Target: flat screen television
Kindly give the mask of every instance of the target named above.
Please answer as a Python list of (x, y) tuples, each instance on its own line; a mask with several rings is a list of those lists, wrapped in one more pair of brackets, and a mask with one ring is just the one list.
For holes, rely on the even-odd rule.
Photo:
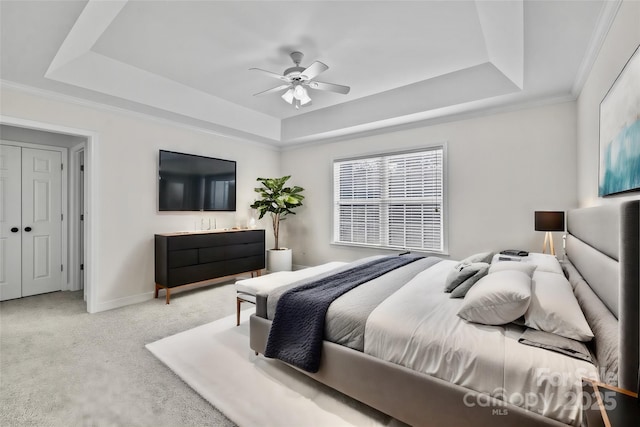
[(159, 194), (158, 201), (159, 211), (236, 211), (236, 162), (233, 161), (168, 151), (160, 150), (159, 155)]

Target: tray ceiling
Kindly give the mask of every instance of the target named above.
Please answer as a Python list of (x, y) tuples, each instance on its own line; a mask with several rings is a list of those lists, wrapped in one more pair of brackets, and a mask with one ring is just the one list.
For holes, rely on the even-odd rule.
[[(1, 76), (4, 82), (15, 83), (157, 116), (233, 136), (281, 146), (419, 122), (486, 109), (575, 96), (604, 26), (616, 10), (610, 2), (598, 1), (326, 1), (91, 1), (1, 2)], [(330, 67), (318, 80), (351, 86), (349, 95), (309, 90), (314, 105), (297, 109), (281, 100), (278, 93), (259, 97), (252, 95), (282, 83), (250, 68), (255, 67), (281, 73), (293, 64), (288, 54), (296, 50), (304, 53), (303, 68), (318, 59)]]

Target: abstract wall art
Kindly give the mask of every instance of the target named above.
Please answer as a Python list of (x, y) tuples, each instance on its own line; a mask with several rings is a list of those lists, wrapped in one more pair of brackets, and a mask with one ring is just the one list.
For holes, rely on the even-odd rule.
[(600, 104), (600, 152), (599, 175), (599, 197), (640, 189), (640, 45), (635, 51), (618, 76)]

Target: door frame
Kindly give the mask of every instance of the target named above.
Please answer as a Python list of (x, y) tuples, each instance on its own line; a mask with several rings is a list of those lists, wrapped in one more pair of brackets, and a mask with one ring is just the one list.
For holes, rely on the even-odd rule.
[[(86, 139), (84, 160), (85, 168), (85, 200), (85, 263), (85, 282), (87, 309), (89, 313), (97, 312), (97, 301), (99, 269), (99, 238), (98, 173), (98, 158), (99, 136), (98, 132), (31, 120), (8, 116), (0, 115), (0, 123), (17, 127), (82, 137)], [(67, 241), (72, 254), (75, 249), (76, 243), (72, 240)], [(67, 265), (71, 265), (70, 259)], [(67, 209), (65, 201), (65, 209)]]
[[(72, 189), (69, 201), (70, 210), (69, 215), (69, 239), (72, 243), (69, 247), (69, 273), (70, 283), (69, 290), (76, 291), (81, 290), (80, 283), (80, 277), (82, 273), (80, 269), (81, 249), (79, 246), (79, 228), (81, 225), (80, 214), (80, 190), (79, 186), (80, 180), (80, 170), (79, 153), (85, 153), (86, 149), (86, 143), (81, 143), (69, 149), (69, 166), (70, 184)], [(86, 201), (86, 185), (83, 190)], [(86, 204), (82, 212), (86, 214)]]
[(61, 222), (61, 244), (60, 246), (61, 260), (63, 267), (60, 286), (62, 291), (70, 289), (70, 275), (68, 251), (69, 229), (68, 202), (68, 149), (64, 147), (55, 146), (40, 144), (28, 143), (3, 139), (2, 142), (5, 145), (42, 150), (59, 152), (61, 155), (62, 168), (61, 183), (61, 212), (63, 216)]

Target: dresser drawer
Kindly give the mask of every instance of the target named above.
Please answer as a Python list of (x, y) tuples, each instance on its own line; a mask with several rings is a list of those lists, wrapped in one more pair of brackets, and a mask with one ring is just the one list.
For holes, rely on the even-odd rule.
[(264, 268), (265, 262), (264, 255), (258, 255), (239, 259), (234, 259), (223, 261), (219, 261), (172, 269), (169, 270), (167, 286), (171, 287), (190, 283), (197, 282), (240, 273), (257, 270)]
[(199, 262), (198, 249), (189, 249), (187, 250), (183, 250), (171, 251), (168, 255), (167, 259), (167, 263), (169, 268), (174, 268), (198, 264)]
[(252, 243), (223, 246), (203, 248), (198, 249), (198, 263), (207, 263), (221, 260), (225, 260), (239, 258), (243, 258), (257, 255), (264, 254), (265, 248), (263, 241), (256, 243)]
[(199, 249), (199, 248), (216, 247), (238, 244), (264, 242), (264, 230), (250, 230), (239, 232), (219, 232), (203, 234), (191, 234), (176, 236), (168, 240), (168, 250)]

